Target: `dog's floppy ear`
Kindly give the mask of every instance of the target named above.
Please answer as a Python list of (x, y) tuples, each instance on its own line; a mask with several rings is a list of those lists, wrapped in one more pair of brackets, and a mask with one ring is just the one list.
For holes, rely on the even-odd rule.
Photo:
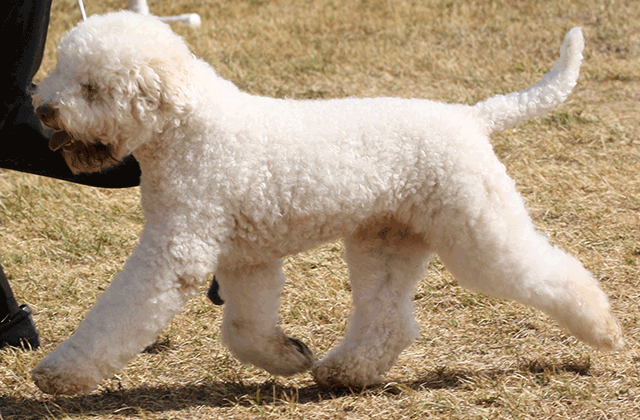
[(161, 121), (163, 115), (171, 115), (174, 120), (178, 117), (185, 115), (190, 111), (190, 94), (188, 88), (188, 73), (186, 64), (178, 61), (172, 61), (164, 59), (153, 59), (133, 72), (131, 79), (133, 94), (131, 100), (132, 113), (138, 120), (150, 123), (160, 124), (159, 131), (167, 127), (163, 126), (171, 121)]

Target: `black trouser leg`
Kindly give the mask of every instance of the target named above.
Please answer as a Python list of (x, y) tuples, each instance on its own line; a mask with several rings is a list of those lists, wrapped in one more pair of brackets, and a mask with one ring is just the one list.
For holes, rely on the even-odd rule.
[(5, 274), (1, 265), (0, 267), (0, 322), (4, 321), (5, 319), (14, 315), (18, 312), (19, 307), (11, 289)]

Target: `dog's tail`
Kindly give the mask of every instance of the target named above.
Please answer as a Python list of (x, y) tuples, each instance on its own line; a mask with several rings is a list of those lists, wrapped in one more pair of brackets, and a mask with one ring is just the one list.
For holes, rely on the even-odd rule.
[(504, 95), (498, 95), (478, 103), (473, 108), (479, 118), (485, 122), (490, 135), (521, 124), (534, 117), (542, 115), (564, 101), (576, 84), (579, 74), (584, 44), (581, 28), (577, 27), (570, 30), (565, 37), (560, 50), (560, 58), (554, 64), (551, 70), (545, 75), (541, 81), (525, 90)]

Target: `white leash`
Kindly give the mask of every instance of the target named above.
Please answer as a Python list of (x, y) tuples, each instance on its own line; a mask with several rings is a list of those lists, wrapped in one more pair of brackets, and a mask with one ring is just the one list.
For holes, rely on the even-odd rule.
[(87, 18), (83, 2), (82, 0), (78, 0), (78, 2), (80, 9), (83, 21), (86, 21), (87, 19)]

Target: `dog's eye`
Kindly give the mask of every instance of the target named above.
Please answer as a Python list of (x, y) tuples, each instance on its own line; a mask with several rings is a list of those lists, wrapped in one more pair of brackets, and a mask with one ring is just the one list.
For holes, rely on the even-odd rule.
[(99, 97), (99, 89), (97, 85), (90, 83), (86, 83), (88, 84), (82, 84), (81, 86), (83, 94), (87, 101), (93, 101)]

